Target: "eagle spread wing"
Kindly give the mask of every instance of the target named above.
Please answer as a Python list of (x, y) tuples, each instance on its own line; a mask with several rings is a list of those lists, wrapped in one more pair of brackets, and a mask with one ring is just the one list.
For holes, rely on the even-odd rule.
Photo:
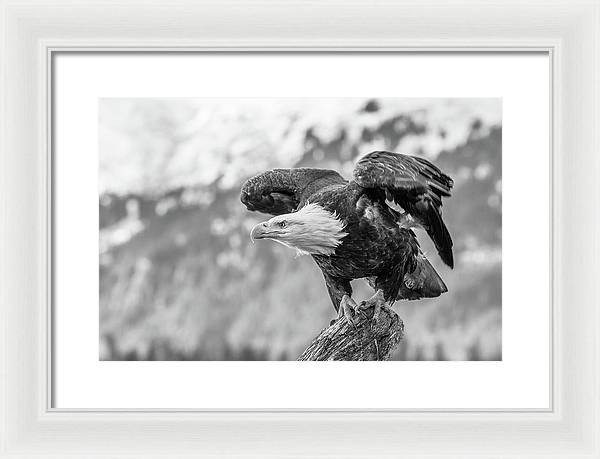
[(385, 151), (377, 151), (368, 154), (361, 158), (354, 169), (354, 181), (364, 188), (384, 191), (386, 199), (394, 202), (400, 206), (425, 229), (433, 241), (442, 259), (449, 266), (453, 268), (452, 239), (441, 217), (442, 198), (450, 196), (453, 180), (430, 162), (422, 158)]
[(250, 210), (275, 215), (279, 215), (292, 212), (305, 203), (311, 195), (322, 188), (331, 185), (348, 183), (337, 172), (325, 169), (305, 168), (294, 168), (292, 169), (274, 169), (260, 174), (248, 179), (242, 188), (240, 198), (243, 204)]

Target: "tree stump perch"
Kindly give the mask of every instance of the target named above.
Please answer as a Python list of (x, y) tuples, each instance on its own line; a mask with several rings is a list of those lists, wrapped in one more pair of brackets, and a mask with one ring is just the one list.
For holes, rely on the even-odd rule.
[(363, 311), (355, 316), (357, 323), (356, 329), (343, 317), (335, 321), (328, 327), (322, 330), (297, 360), (302, 361), (320, 361), (331, 360), (352, 361), (387, 360), (403, 337), (404, 327), (402, 320), (390, 307), (382, 306), (377, 323), (373, 323), (372, 319), (374, 308), (372, 307)]

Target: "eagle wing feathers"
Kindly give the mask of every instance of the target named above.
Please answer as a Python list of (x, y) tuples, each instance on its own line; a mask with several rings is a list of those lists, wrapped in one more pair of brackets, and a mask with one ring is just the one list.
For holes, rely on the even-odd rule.
[(275, 215), (280, 215), (293, 212), (301, 205), (306, 203), (309, 197), (317, 191), (329, 185), (348, 183), (338, 173), (332, 170), (311, 168), (293, 168), (291, 169), (273, 169), (257, 175), (247, 180), (241, 189), (240, 200), (250, 210)]
[(421, 194), (427, 193), (432, 198), (436, 198), (441, 201), (441, 197), (449, 197), (453, 182), (451, 178), (430, 162), (422, 158), (385, 151), (376, 151), (363, 156), (359, 161), (354, 170), (354, 179), (360, 185), (366, 188), (376, 188), (389, 187), (406, 193)]
[(452, 239), (441, 217), (442, 197), (449, 197), (453, 184), (453, 180), (434, 165), (422, 158), (385, 151), (375, 151), (364, 156), (359, 160), (354, 170), (354, 181), (364, 188), (385, 191), (385, 197), (399, 205), (425, 228), (435, 245), (443, 261), (453, 268)]

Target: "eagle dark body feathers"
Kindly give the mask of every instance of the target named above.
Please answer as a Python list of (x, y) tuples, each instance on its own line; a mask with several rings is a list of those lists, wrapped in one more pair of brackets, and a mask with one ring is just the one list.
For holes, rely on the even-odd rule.
[[(411, 228), (401, 224), (407, 216), (426, 230), (434, 242), (443, 260), (452, 267), (452, 241), (440, 215), (441, 199), (450, 195), (452, 180), (433, 165), (424, 159), (388, 152), (373, 152), (363, 157), (356, 165), (353, 180), (347, 181), (335, 171), (309, 168), (277, 169), (260, 174), (248, 180), (242, 189), (241, 200), (248, 209), (276, 215), (296, 212), (308, 203), (319, 205), (342, 222), (345, 235), (331, 254), (311, 254), (323, 273), (332, 302), (337, 310), (343, 295), (351, 295), (350, 280), (366, 278), (375, 289), (382, 290), (386, 301), (437, 296), (447, 290), (442, 280), (421, 252), (417, 239)], [(391, 201), (397, 205), (395, 209), (389, 205)]]

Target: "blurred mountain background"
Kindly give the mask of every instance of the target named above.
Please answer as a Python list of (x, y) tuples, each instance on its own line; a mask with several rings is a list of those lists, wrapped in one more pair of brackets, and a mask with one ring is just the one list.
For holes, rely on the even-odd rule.
[[(239, 200), (239, 188), (248, 177), (270, 168), (310, 166), (335, 169), (350, 179), (354, 164), (361, 155), (379, 149), (422, 155), (432, 161), (455, 179), (454, 195), (444, 203), (443, 214), (455, 242), (455, 270), (444, 267), (428, 238), (419, 233), (420, 243), (450, 290), (437, 299), (397, 302), (394, 307), (405, 323), (406, 336), (392, 358), (398, 360), (501, 360), (502, 313), (501, 238), (502, 211), (501, 186), (501, 99), (315, 99), (110, 99), (99, 100), (100, 330), (100, 360), (294, 360), (335, 315), (320, 272), (310, 257), (296, 257), (293, 250), (265, 240), (250, 244), (249, 230), (266, 216), (248, 212)], [(364, 281), (354, 281), (355, 299), (364, 299), (373, 294)]]

